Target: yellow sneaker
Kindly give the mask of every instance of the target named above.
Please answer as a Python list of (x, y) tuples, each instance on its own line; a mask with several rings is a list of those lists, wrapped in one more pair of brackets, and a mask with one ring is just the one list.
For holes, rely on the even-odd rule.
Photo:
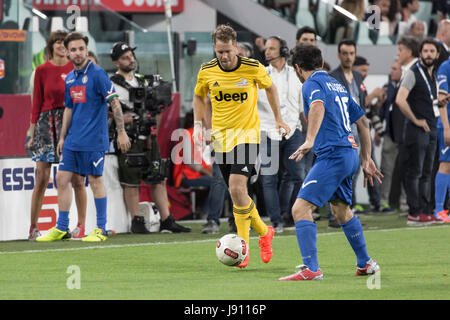
[(37, 237), (36, 240), (38, 242), (48, 242), (60, 240), (63, 240), (68, 233), (60, 230), (55, 227), (54, 227), (49, 230), (48, 231), (46, 235)]
[(87, 236), (83, 238), (82, 237), (82, 241), (87, 242), (99, 242), (107, 240), (107, 238), (103, 233), (102, 229), (98, 228), (96, 228)]

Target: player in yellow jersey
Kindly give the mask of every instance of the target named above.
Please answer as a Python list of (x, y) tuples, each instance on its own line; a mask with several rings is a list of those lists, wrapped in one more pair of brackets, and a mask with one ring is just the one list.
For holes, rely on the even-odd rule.
[[(276, 121), (276, 128), (284, 135), (289, 133), (290, 127), (282, 121), (277, 90), (266, 70), (257, 60), (237, 56), (238, 45), (236, 41), (236, 32), (229, 25), (219, 25), (212, 34), (214, 48), (217, 58), (203, 64), (199, 72), (194, 94), (194, 141), (197, 145), (201, 145), (203, 132), (202, 123), (206, 108), (205, 99), (209, 94), (212, 106), (212, 137), (216, 161), (228, 186), (233, 203), (233, 212), (238, 233), (249, 245), (249, 237), (250, 225), (260, 237), (261, 257), (264, 263), (268, 263), (272, 257), (273, 252), (271, 243), (274, 235), (274, 228), (266, 225), (261, 219), (254, 203), (248, 194), (247, 182), (252, 173), (256, 162), (260, 138), (260, 123), (257, 108), (257, 89), (265, 89)], [(238, 266), (242, 268), (248, 266), (248, 254), (246, 259)]]

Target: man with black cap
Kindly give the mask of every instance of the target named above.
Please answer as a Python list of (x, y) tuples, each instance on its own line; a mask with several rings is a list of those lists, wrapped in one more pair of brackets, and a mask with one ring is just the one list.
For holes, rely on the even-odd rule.
[[(134, 53), (135, 47), (131, 47), (127, 44), (123, 42), (119, 42), (113, 45), (111, 52), (111, 57), (114, 65), (117, 69), (116, 74), (111, 77), (123, 109), (125, 128), (131, 137), (136, 128), (133, 124), (139, 120), (139, 114), (135, 111), (134, 103), (130, 102), (129, 95), (129, 88), (136, 87), (146, 86), (147, 83), (144, 77), (134, 72), (136, 65), (136, 59)], [(139, 215), (139, 188), (141, 181), (141, 168), (131, 168), (126, 165), (125, 160), (125, 155), (118, 151), (117, 152), (119, 167), (119, 180), (124, 192), (124, 198), (126, 206), (132, 217), (132, 222), (131, 231), (134, 233), (150, 233), (145, 226), (144, 217)], [(176, 233), (183, 232), (190, 232), (191, 229), (180, 225), (175, 222), (174, 217), (170, 214), (168, 206), (168, 197), (166, 187), (166, 182), (162, 181), (151, 185), (151, 194), (152, 198), (159, 210), (161, 218), (160, 232), (172, 232)], [(128, 152), (135, 153), (149, 152), (153, 148), (157, 148), (151, 152), (155, 155), (159, 155), (159, 146), (147, 136), (143, 139), (132, 139), (131, 149)], [(157, 116), (157, 122), (159, 125), (159, 120)]]
[(353, 66), (353, 70), (355, 70), (359, 72), (362, 75), (363, 79), (363, 80), (367, 77), (369, 70), (369, 64), (366, 58), (365, 58), (361, 56), (356, 56), (355, 59)]

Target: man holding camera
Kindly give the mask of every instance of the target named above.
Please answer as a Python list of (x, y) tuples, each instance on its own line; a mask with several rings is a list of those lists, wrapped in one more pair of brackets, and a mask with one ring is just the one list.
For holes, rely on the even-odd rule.
[[(136, 65), (136, 61), (134, 53), (135, 48), (129, 46), (123, 42), (119, 42), (114, 45), (111, 51), (111, 58), (117, 70), (116, 74), (111, 78), (122, 106), (124, 117), (125, 128), (131, 139), (131, 148), (128, 153), (145, 153), (148, 159), (154, 160), (156, 158), (160, 159), (159, 147), (156, 141), (155, 135), (151, 136), (150, 132), (153, 126), (159, 127), (159, 123), (149, 123), (148, 119), (144, 119), (145, 109), (146, 106), (138, 106), (133, 102), (130, 101), (130, 91), (134, 88), (144, 87), (148, 86), (147, 80), (142, 76), (134, 72)], [(119, 168), (119, 180), (124, 192), (124, 198), (126, 206), (132, 217), (132, 222), (131, 231), (134, 233), (150, 233), (145, 226), (144, 218), (139, 215), (139, 188), (142, 178), (143, 168), (137, 167), (130, 167), (127, 163), (125, 155), (116, 148), (117, 152)], [(168, 206), (168, 197), (166, 187), (166, 183), (164, 179), (151, 181), (151, 195), (160, 212), (161, 220), (160, 232), (176, 233), (185, 232), (190, 232), (191, 229), (180, 225), (175, 222), (174, 217), (170, 214)], [(143, 126), (149, 132), (142, 132)]]

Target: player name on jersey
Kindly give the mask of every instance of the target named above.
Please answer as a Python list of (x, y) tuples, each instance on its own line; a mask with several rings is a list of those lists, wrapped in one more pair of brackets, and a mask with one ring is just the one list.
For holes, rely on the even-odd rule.
[(340, 83), (336, 83), (326, 82), (326, 84), (329, 90), (338, 92), (345, 93), (347, 92), (344, 86), (343, 87)]

